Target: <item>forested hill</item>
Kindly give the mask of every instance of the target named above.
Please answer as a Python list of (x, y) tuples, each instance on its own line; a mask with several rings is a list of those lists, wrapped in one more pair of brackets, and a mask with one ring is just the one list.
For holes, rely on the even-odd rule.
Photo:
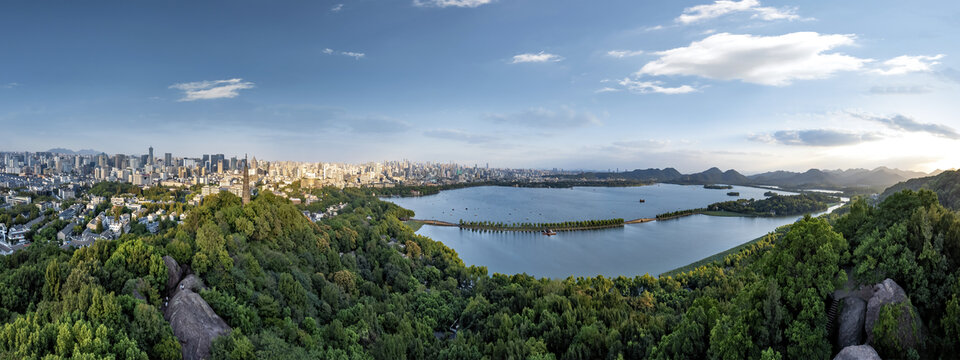
[[(54, 244), (38, 242), (0, 261), (0, 359), (57, 358), (181, 359), (183, 348), (161, 313), (169, 273), (161, 256), (170, 256), (193, 271), (208, 287), (199, 294), (233, 331), (213, 342), (212, 359), (615, 359), (758, 358), (829, 359), (836, 351), (828, 318), (829, 294), (844, 284), (848, 266), (857, 280), (869, 285), (890, 277), (907, 290), (905, 305), (884, 310), (868, 330), (882, 357), (951, 358), (960, 350), (960, 283), (957, 269), (960, 250), (960, 217), (938, 205), (933, 192), (902, 192), (874, 207), (858, 200), (842, 218), (804, 219), (720, 261), (674, 277), (569, 278), (564, 280), (540, 279), (525, 275), (489, 275), (484, 267), (467, 267), (447, 246), (415, 234), (398, 219), (412, 214), (359, 189), (310, 190), (327, 202), (346, 203), (339, 215), (312, 224), (287, 200), (264, 193), (244, 207), (236, 196), (225, 193), (207, 198), (181, 226), (155, 236), (128, 235), (75, 251), (62, 251)], [(923, 340), (910, 342), (901, 336), (922, 328)], [(904, 316), (922, 321), (922, 326), (897, 322)]]
[(907, 189), (916, 191), (920, 189), (928, 189), (934, 191), (938, 196), (940, 203), (949, 208), (956, 210), (960, 210), (960, 171), (956, 170), (945, 171), (935, 176), (926, 177), (913, 179), (898, 183), (886, 189), (880, 196), (881, 199), (885, 199), (895, 193)]

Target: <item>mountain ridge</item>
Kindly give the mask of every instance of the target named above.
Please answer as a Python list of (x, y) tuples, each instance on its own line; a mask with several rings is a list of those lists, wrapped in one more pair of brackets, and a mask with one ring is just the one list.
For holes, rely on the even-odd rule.
[(779, 170), (750, 175), (744, 175), (734, 169), (724, 171), (714, 166), (702, 172), (683, 174), (673, 168), (656, 168), (640, 169), (624, 172), (591, 172), (575, 175), (569, 175), (565, 178), (597, 179), (602, 180), (616, 179), (684, 184), (719, 184), (772, 186), (803, 189), (820, 188), (840, 189), (847, 188), (866, 188), (879, 191), (900, 182), (915, 178), (940, 174), (941, 170), (928, 173), (895, 169), (881, 166), (873, 169), (856, 168), (850, 169), (836, 169), (832, 170), (812, 169), (802, 172)]

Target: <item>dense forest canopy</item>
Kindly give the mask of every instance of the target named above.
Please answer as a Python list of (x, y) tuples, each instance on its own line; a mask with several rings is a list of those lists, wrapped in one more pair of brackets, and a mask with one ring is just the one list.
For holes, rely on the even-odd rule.
[(180, 359), (182, 348), (159, 310), (168, 277), (162, 258), (165, 254), (190, 267), (209, 287), (200, 294), (233, 330), (213, 343), (213, 359), (279, 358), (290, 359), (479, 359), (486, 358), (545, 359), (829, 358), (833, 354), (826, 308), (828, 295), (848, 280), (846, 269), (851, 269), (852, 280), (868, 284), (890, 277), (903, 286), (923, 323), (924, 339), (920, 344), (899, 344), (890, 333), (890, 321), (877, 322), (878, 349), (884, 357), (932, 358), (953, 357), (960, 345), (960, 262), (960, 216), (939, 205), (933, 191), (902, 191), (873, 207), (863, 200), (854, 201), (846, 215), (804, 219), (720, 261), (674, 276), (597, 277), (554, 280), (523, 275), (488, 274), (485, 267), (465, 266), (455, 252), (442, 244), (416, 234), (398, 219), (412, 217), (413, 213), (375, 198), (369, 189), (310, 189), (326, 203), (346, 203), (340, 214), (313, 224), (288, 200), (264, 192), (246, 206), (229, 192), (208, 197), (181, 225), (153, 236), (128, 234), (115, 241), (101, 241), (80, 250), (61, 250), (53, 240), (43, 240), (0, 260), (0, 358), (54, 358)]

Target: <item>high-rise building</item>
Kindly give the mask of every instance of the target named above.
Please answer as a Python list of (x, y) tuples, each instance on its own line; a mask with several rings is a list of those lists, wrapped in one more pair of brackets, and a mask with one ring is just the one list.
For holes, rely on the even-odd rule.
[(164, 156), (164, 165), (167, 166), (171, 166), (173, 165), (172, 160), (172, 154), (170, 153), (165, 153)]
[(149, 147), (149, 151), (148, 158), (146, 164), (151, 165), (155, 165), (154, 150), (152, 146)]

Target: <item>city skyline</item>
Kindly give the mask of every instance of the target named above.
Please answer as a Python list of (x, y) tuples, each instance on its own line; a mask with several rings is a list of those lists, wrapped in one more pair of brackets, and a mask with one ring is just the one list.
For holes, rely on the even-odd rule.
[(117, 3), (87, 4), (66, 3), (55, 9), (32, 3), (4, 4), (0, 31), (22, 35), (0, 40), (0, 124), (7, 135), (0, 151), (44, 151), (51, 148), (94, 149), (108, 153), (141, 153), (151, 144), (161, 153), (252, 153), (264, 159), (356, 163), (389, 160), (493, 165), (504, 168), (630, 169), (675, 167), (686, 172), (715, 167), (744, 171), (888, 167), (922, 171), (956, 168), (960, 123), (953, 100), (959, 92), (957, 45), (949, 39), (960, 23), (960, 5), (941, 1), (922, 6), (899, 2), (692, 1), (647, 3), (616, 1), (597, 3), (562, 1), (438, 1), (275, 3), (177, 2), (130, 7)]

